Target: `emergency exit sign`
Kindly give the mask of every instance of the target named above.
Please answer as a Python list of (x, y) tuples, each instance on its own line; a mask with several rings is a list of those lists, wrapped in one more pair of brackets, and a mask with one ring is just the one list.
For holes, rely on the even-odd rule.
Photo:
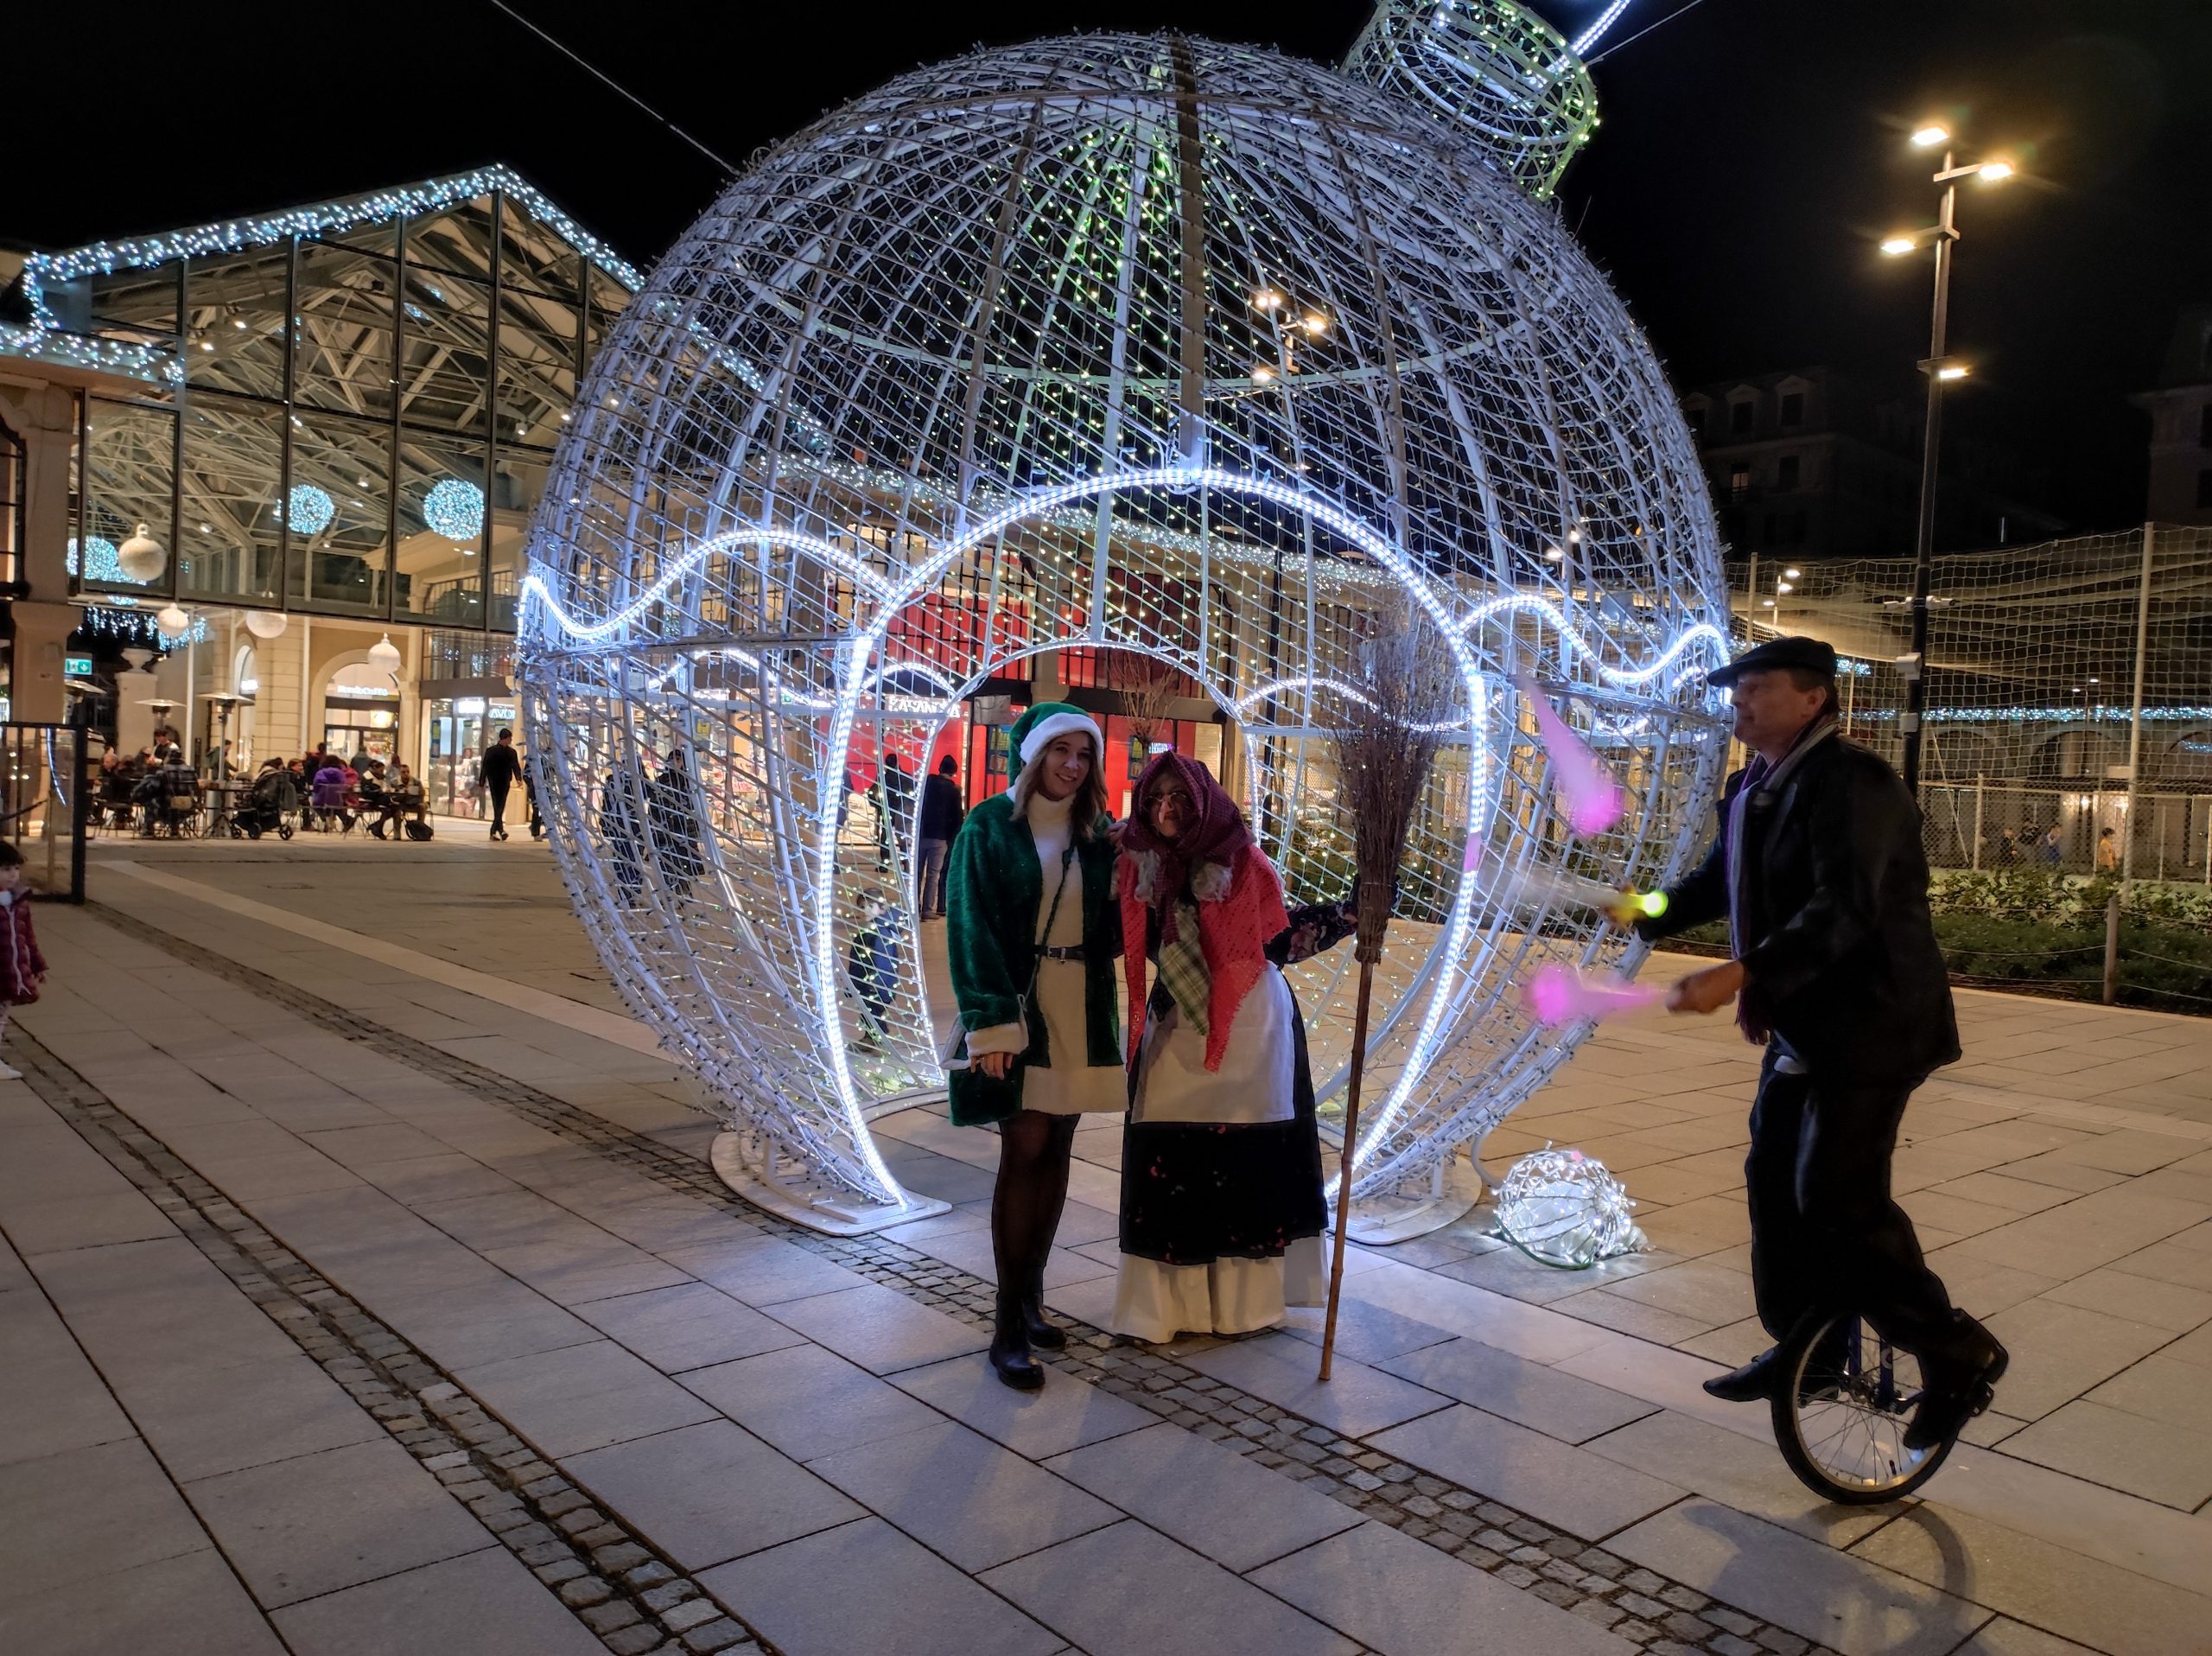
[(92, 674), (94, 668), (93, 656), (88, 654), (70, 654), (64, 657), (65, 676), (88, 679)]

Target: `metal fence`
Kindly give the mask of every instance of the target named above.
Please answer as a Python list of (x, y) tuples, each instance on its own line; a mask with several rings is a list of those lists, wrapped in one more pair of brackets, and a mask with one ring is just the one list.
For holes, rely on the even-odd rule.
[[(2212, 529), (2148, 525), (2140, 530), (1937, 557), (1931, 588), (1922, 795), (1930, 861), (1948, 869), (2037, 865), (2082, 873), (2108, 866), (2132, 877), (2212, 882)], [(1846, 726), (1853, 737), (1898, 762), (1905, 734), (1913, 563), (1910, 557), (1793, 564), (1761, 554), (1731, 565), (1738, 627), (1755, 638), (1802, 633), (1830, 640), (1842, 656)]]
[(23, 857), (27, 885), (38, 896), (75, 902), (85, 900), (85, 837), (96, 782), (92, 734), (79, 724), (0, 723), (0, 835)]

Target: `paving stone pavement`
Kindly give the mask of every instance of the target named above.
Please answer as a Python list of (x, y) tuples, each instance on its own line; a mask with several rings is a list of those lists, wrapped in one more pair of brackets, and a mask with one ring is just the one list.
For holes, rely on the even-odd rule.
[[(385, 1385), (401, 1418), (472, 1449), (436, 1403), (546, 1468), (550, 1495), (460, 1462), (432, 1469), (502, 1523), (564, 1540), (579, 1574), (612, 1648), (709, 1648), (721, 1636), (783, 1650), (1110, 1647), (1082, 1605), (1045, 1585), (1099, 1558), (1152, 1557), (1198, 1603), (1250, 1592), (1322, 1648), (1465, 1649), (1468, 1619), (1508, 1627), (1506, 1595), (1543, 1615), (1516, 1647), (1796, 1652), (2205, 1649), (2203, 1515), (2147, 1527), (2139, 1499), (2003, 1453), (1955, 1462), (1967, 1507), (1923, 1501), (1852, 1516), (1796, 1497), (1758, 1423), (1700, 1402), (1701, 1305), (1696, 1277), (1643, 1302), (1615, 1291), (1687, 1263), (1727, 1273), (1734, 1239), (1544, 1301), (1451, 1269), (1491, 1257), (1472, 1229), (1355, 1261), (1341, 1413), (1312, 1404), (1310, 1329), (1253, 1341), (1136, 1348), (1079, 1326), (1041, 1410), (1012, 1410), (975, 1360), (990, 1291), (976, 1272), (988, 1141), (916, 1115), (884, 1142), (905, 1179), (962, 1204), (911, 1232), (843, 1243), (794, 1231), (730, 1198), (701, 1162), (706, 1136), (655, 1061), (443, 986), (426, 997), (421, 975), (114, 880), (132, 917), (55, 916), (59, 989), (24, 1023), (70, 1063), (43, 1074), (92, 1132), (105, 1110), (242, 1227), (191, 1211), (273, 1289), (297, 1269), (345, 1305), (350, 1325), (316, 1320), (342, 1385)], [(2140, 1227), (2080, 1277), (2101, 1269), (2120, 1285), (2078, 1307), (2031, 1291), (2038, 1315), (2155, 1314), (2173, 1328), (2049, 1404), (2044, 1461), (2082, 1453), (2101, 1430), (2190, 1406), (2192, 1251), (2145, 1277)], [(1683, 1162), (1740, 1153), (1687, 1111), (1643, 1121), (1629, 1081), (1571, 1072), (1554, 1116), (1625, 1111), (1560, 1133), (1683, 1131), (1649, 1169), (1675, 1172), (1673, 1243), (1726, 1234), (1726, 1187), (1702, 1194)], [(2083, 1180), (2073, 1158), (2019, 1173), (2015, 1164), (2067, 1150), (2167, 1174), (2164, 1200), (2190, 1201), (2164, 1132), (2111, 1125), (2054, 1143), (2039, 1136), (2082, 1113), (2028, 1121), (2004, 1162), (1943, 1167), (1943, 1179)], [(955, 1464), (1059, 1526), (989, 1546), (943, 1534), (943, 1513), (900, 1506), (900, 1478)], [(1063, 1235), (1055, 1306), (1066, 1316), (1111, 1294), (1111, 1151), (1086, 1132), (1093, 1159)], [(2104, 1506), (2118, 1560), (2046, 1542), (2039, 1575), (2018, 1569), (2056, 1498)], [(671, 1475), (692, 1462), (781, 1479), (768, 1532), (731, 1533), (727, 1483)], [(1693, 1322), (1678, 1349), (1578, 1315), (1592, 1292)], [(1219, 1500), (1241, 1477), (1277, 1487), (1281, 1550), (1224, 1520)], [(787, 1601), (838, 1560), (899, 1587), (829, 1609)], [(583, 1511), (631, 1533), (644, 1583), (564, 1539)], [(1464, 1614), (1424, 1620), (1348, 1589), (1376, 1570)], [(53, 1202), (11, 1203), (0, 1181), (0, 1229), (93, 1251), (54, 1230)], [(146, 993), (118, 1018), (68, 988), (105, 976)], [(1807, 1571), (1790, 1544), (1834, 1561), (1832, 1591), (1784, 1591)], [(513, 979), (546, 985), (567, 945), (557, 933)], [(270, 874), (176, 860), (168, 869), (238, 882)], [(279, 1608), (277, 1628), (319, 1637), (315, 1618)], [(346, 912), (341, 887), (304, 900), (322, 916)], [(605, 988), (578, 978), (575, 995), (597, 1010)], [(1948, 1541), (1972, 1525), (1971, 1570)], [(429, 940), (407, 920), (378, 934)], [(1429, 1581), (1415, 1555), (1460, 1573)]]

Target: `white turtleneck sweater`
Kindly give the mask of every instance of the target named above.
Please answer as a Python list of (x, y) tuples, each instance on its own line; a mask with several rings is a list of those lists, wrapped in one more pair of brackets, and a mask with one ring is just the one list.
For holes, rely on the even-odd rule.
[[(1088, 1064), (1089, 1033), (1084, 962), (1047, 959), (1039, 965), (1035, 997), (1045, 1022), (1050, 1060), (1048, 1067), (1024, 1068), (1022, 1107), (1058, 1115), (1122, 1110), (1126, 1107), (1126, 1081), (1120, 1062), (1098, 1066)], [(1039, 790), (1032, 795), (1026, 817), (1039, 861), (1040, 896), (1032, 928), (1042, 945), (1071, 948), (1084, 942), (1081, 858), (1066, 858), (1072, 839), (1073, 799), (1052, 801)], [(1030, 1041), (1027, 1024), (1017, 1022), (970, 1033), (969, 1054), (1025, 1051)], [(1042, 933), (1065, 859), (1066, 882), (1048, 936)]]

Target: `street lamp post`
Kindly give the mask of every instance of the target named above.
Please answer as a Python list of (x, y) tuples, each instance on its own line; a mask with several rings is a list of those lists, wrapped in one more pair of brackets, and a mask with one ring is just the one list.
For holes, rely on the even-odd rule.
[(1956, 185), (1959, 179), (1974, 175), (1993, 183), (2012, 176), (2013, 168), (2002, 161), (1957, 166), (1947, 129), (1929, 124), (1913, 133), (1911, 142), (1920, 149), (1945, 144), (1942, 166), (1931, 181), (1942, 186), (1938, 223), (1928, 230), (1891, 237), (1880, 245), (1885, 254), (1898, 257), (1932, 241), (1936, 256), (1929, 353), (1920, 366), (1926, 381), (1926, 408), (1913, 589), (1910, 607), (1911, 642), (1904, 733), (1903, 780), (1916, 797), (1920, 783), (1923, 719), (1927, 699), (1927, 663), (1943, 388), (1948, 382), (1967, 377), (1967, 368), (1948, 360), (1947, 348), (1948, 292), (1953, 244), (1960, 239), (1955, 224)]

